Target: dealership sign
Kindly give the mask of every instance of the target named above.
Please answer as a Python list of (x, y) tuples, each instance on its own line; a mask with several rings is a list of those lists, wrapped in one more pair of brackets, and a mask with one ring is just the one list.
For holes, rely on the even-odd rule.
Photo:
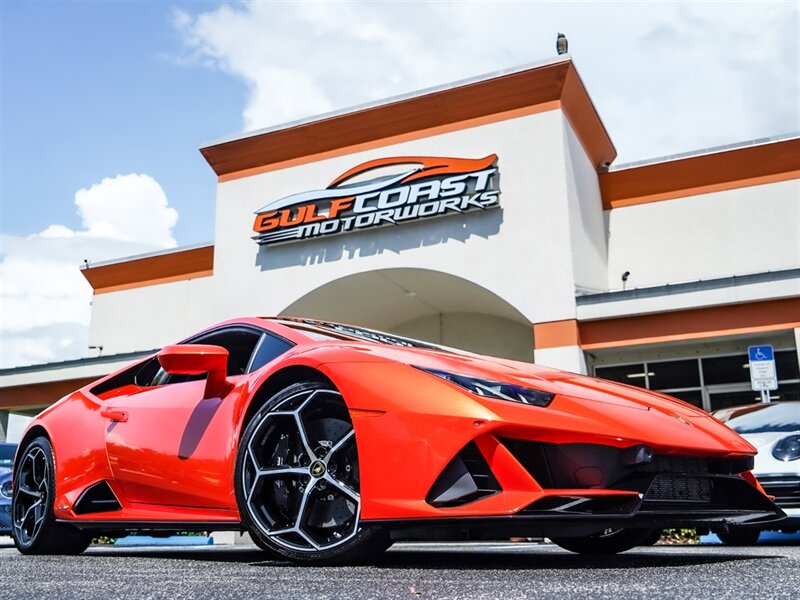
[(386, 225), (400, 225), (411, 221), (499, 207), (499, 179), (496, 154), (480, 159), (425, 157), (398, 157), (373, 160), (354, 167), (334, 180), (327, 188), (294, 194), (270, 202), (256, 212), (253, 239), (262, 245), (276, 244), (350, 232)]

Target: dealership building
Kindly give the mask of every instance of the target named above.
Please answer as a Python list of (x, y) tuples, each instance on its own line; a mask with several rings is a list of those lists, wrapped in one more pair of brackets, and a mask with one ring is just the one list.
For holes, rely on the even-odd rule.
[(218, 179), (214, 243), (87, 265), (82, 271), (94, 290), (89, 344), (103, 348), (101, 357), (0, 370), (0, 436), (5, 436), (9, 413), (34, 414), (70, 391), (215, 322), (244, 315), (288, 315), (355, 324), (464, 349), (591, 374), (668, 393), (709, 410), (757, 401), (759, 393), (751, 391), (747, 347), (765, 343), (774, 346), (778, 384), (771, 399), (800, 401), (800, 136), (765, 139), (624, 165), (615, 165), (616, 150), (570, 58), (564, 57), (219, 141), (200, 149)]

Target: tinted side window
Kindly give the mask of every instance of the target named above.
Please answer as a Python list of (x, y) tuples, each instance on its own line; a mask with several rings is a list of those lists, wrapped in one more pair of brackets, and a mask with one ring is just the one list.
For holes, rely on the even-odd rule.
[(290, 349), (294, 344), (270, 334), (264, 334), (256, 349), (256, 352), (252, 359), (248, 372), (253, 372), (270, 362)]
[(194, 340), (189, 343), (202, 344), (208, 344), (220, 346), (228, 350), (229, 354), (227, 375), (232, 376), (244, 374), (250, 361), (251, 356), (261, 336), (260, 332), (242, 328), (235, 328), (212, 333), (200, 339)]
[(99, 396), (105, 393), (127, 385), (135, 385), (145, 387), (151, 385), (154, 378), (159, 371), (160, 366), (155, 356), (143, 362), (136, 364), (104, 382), (92, 388), (91, 392), (95, 395)]
[[(209, 333), (186, 342), (187, 345), (198, 344), (216, 345), (225, 348), (229, 353), (227, 375), (232, 376), (240, 375), (245, 373), (251, 357), (261, 336), (261, 332), (256, 330), (242, 327), (231, 327)], [(198, 380), (206, 378), (207, 374), (193, 375), (168, 375), (161, 369), (154, 379), (152, 385), (160, 385), (180, 383)]]

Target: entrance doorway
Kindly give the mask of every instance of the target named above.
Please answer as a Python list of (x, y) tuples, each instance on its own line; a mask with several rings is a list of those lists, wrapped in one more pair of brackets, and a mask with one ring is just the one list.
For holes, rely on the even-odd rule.
[(532, 323), (509, 303), (489, 290), (465, 279), (437, 271), (424, 269), (399, 268), (373, 271), (347, 276), (319, 287), (285, 308), (280, 314), (287, 316), (299, 316), (358, 325), (479, 353), (524, 361), (532, 362), (534, 352)]

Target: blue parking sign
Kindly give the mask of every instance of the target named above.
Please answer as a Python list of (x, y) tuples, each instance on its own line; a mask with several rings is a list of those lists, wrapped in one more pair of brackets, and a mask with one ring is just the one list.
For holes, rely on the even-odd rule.
[(759, 346), (752, 346), (748, 347), (749, 358), (750, 362), (774, 361), (774, 355), (773, 346), (769, 345), (761, 345)]

